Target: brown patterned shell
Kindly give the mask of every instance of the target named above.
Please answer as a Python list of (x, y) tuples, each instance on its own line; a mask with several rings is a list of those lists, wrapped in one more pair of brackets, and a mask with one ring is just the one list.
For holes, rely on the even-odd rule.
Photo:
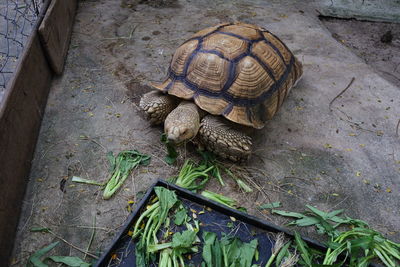
[(241, 23), (225, 23), (199, 31), (177, 49), (171, 61), (168, 77), (163, 83), (152, 85), (158, 89), (183, 99), (192, 100), (202, 109), (214, 115), (221, 115), (234, 122), (259, 129), (263, 127), (266, 120), (270, 120), (278, 110), (287, 96), (290, 89), (298, 81), (302, 74), (302, 65), (280, 39), (268, 31), (258, 26)]

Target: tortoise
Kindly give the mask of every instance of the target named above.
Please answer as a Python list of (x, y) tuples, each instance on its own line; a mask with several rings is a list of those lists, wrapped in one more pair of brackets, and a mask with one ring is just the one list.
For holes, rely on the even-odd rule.
[(152, 124), (160, 124), (164, 122), (164, 130), (169, 140), (179, 144), (196, 138), (196, 143), (222, 157), (237, 161), (247, 160), (251, 154), (252, 141), (249, 135), (249, 129), (260, 129), (264, 127), (266, 121), (271, 119), (278, 110), (291, 89), (295, 85), (302, 75), (302, 66), (300, 62), (280, 39), (264, 28), (254, 25), (238, 22), (233, 23), (225, 23), (204, 29), (196, 33), (179, 47), (173, 55), (166, 80), (161, 83), (152, 83), (153, 90), (143, 95), (140, 101), (140, 106), (144, 111)]

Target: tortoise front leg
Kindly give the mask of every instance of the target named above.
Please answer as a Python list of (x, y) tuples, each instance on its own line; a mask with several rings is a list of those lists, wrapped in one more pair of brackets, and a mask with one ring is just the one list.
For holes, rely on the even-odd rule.
[(243, 161), (248, 159), (251, 153), (251, 149), (252, 143), (251, 138), (241, 131), (233, 128), (225, 119), (220, 116), (207, 115), (201, 120), (198, 138), (199, 142), (208, 150), (223, 158), (227, 158), (233, 161)]
[(142, 96), (139, 104), (140, 108), (144, 110), (145, 113), (151, 124), (159, 124), (163, 123), (168, 114), (178, 105), (178, 101), (173, 97), (169, 95), (164, 94), (158, 91), (150, 91)]

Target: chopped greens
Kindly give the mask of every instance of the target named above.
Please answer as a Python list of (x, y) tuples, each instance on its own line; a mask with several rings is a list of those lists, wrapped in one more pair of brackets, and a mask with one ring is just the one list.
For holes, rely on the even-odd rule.
[(66, 265), (66, 266), (75, 267), (89, 267), (92, 265), (90, 264), (85, 262), (81, 259), (79, 257), (65, 256), (50, 256), (49, 259), (57, 263), (62, 263)]
[[(190, 160), (186, 160), (180, 171), (178, 176), (171, 179), (175, 184), (183, 188), (191, 190), (195, 190), (203, 188), (209, 179), (209, 172), (215, 167), (211, 166), (207, 166), (203, 164), (196, 166), (196, 164)], [(202, 180), (199, 183), (195, 183), (198, 179)]]
[[(133, 231), (132, 238), (138, 238), (138, 242), (136, 246), (136, 266), (148, 266), (150, 260), (155, 258), (155, 252), (159, 252), (159, 266), (163, 267), (164, 266), (179, 267), (179, 264), (183, 264), (183, 254), (197, 251), (197, 248), (192, 244), (197, 240), (196, 235), (199, 227), (193, 228), (190, 224), (186, 223), (187, 230), (180, 233), (178, 232), (173, 235), (171, 242), (164, 242), (160, 243), (157, 234), (163, 224), (167, 227), (170, 221), (168, 215), (173, 207), (176, 206), (179, 201), (174, 191), (169, 190), (163, 187), (155, 187), (154, 189), (157, 196), (156, 201), (150, 205), (146, 209), (135, 223)], [(186, 211), (181, 204), (177, 213), (175, 221), (177, 221), (177, 219), (181, 225), (185, 220), (186, 216)], [(164, 235), (164, 237), (168, 237), (168, 235)]]
[(48, 267), (48, 265), (43, 262), (49, 259), (57, 263), (62, 263), (67, 266), (74, 267), (89, 267), (92, 265), (88, 263), (87, 263), (78, 257), (68, 256), (49, 256), (42, 260), (41, 258), (45, 256), (45, 254), (46, 254), (56, 247), (59, 243), (60, 242), (55, 242), (39, 250), (30, 256), (26, 265), (28, 267)]
[(300, 256), (302, 260), (299, 262), (304, 266), (312, 267), (312, 256), (307, 245), (296, 231), (294, 235), (295, 237), (295, 241), (297, 250), (300, 252)]
[[(336, 210), (329, 212), (325, 212), (311, 206), (307, 205), (309, 211), (304, 213), (300, 213), (275, 210), (271, 212), (284, 216), (297, 218), (288, 225), (305, 226), (315, 226), (318, 233), (327, 235), (330, 239), (327, 243), (328, 249), (324, 255), (321, 255), (314, 250), (308, 247), (306, 243), (302, 240), (299, 234), (295, 232), (295, 248), (300, 252), (300, 258), (299, 263), (305, 266), (315, 266), (317, 259), (321, 259), (323, 266), (342, 266), (346, 259), (349, 263), (348, 267), (366, 267), (374, 259), (380, 259), (383, 264), (388, 267), (392, 267), (399, 266), (400, 256), (400, 244), (387, 239), (380, 233), (370, 228), (366, 222), (348, 217), (338, 217), (344, 210)], [(349, 225), (351, 230), (341, 231), (337, 228), (342, 225)]]
[(79, 177), (75, 176), (72, 177), (72, 182), (83, 183), (92, 185), (105, 186), (105, 183), (100, 183), (96, 181), (92, 180)]
[[(266, 267), (270, 267), (274, 261), (280, 254), (282, 250), (286, 248), (284, 247), (290, 243), (284, 244), (284, 238), (283, 233), (279, 233), (277, 236), (275, 243), (272, 249), (272, 254), (265, 266)], [(280, 263), (281, 259), (279, 259), (279, 263), (277, 258), (277, 264)], [(280, 256), (283, 257), (283, 255)]]
[(128, 177), (132, 171), (140, 165), (148, 165), (150, 162), (150, 156), (143, 154), (136, 150), (126, 150), (122, 151), (115, 157), (111, 151), (107, 155), (111, 166), (110, 167), (111, 176), (105, 187), (103, 195), (103, 199), (108, 199), (112, 197), (115, 192), (121, 187), (124, 182)]
[(41, 258), (55, 247), (60, 243), (58, 241), (53, 243), (39, 250), (29, 257), (27, 265), (28, 267), (32, 266), (37, 267), (47, 267), (48, 265), (44, 263), (41, 259)]
[(244, 191), (248, 193), (253, 191), (253, 189), (249, 186), (242, 180), (236, 177), (231, 171), (216, 160), (216, 156), (212, 152), (206, 151), (198, 151), (202, 157), (203, 159), (202, 164), (206, 165), (208, 167), (212, 166), (213, 167), (214, 167), (211, 172), (211, 175), (217, 179), (223, 187), (225, 184), (222, 178), (221, 170), (222, 171), (223, 171), (236, 182), (239, 187), (240, 188)]
[(195, 245), (196, 241), (198, 240), (196, 235), (198, 231), (188, 230), (183, 231), (175, 233), (172, 238), (172, 242), (150, 245), (147, 250), (151, 253), (153, 253), (160, 250), (159, 267), (176, 267), (185, 266), (184, 261), (183, 255), (187, 253), (194, 252), (198, 252), (198, 248)]
[(183, 221), (184, 223), (187, 217), (187, 213), (186, 210), (182, 205), (177, 212), (176, 212), (174, 221), (175, 225), (178, 225), (179, 226), (183, 224)]
[(202, 264), (203, 267), (228, 267), (232, 266), (245, 267), (251, 267), (253, 259), (256, 254), (258, 244), (258, 240), (254, 239), (248, 243), (243, 242), (238, 238), (232, 237), (227, 235), (223, 235), (220, 241), (215, 233), (211, 232), (204, 231), (202, 236), (204, 241), (203, 252), (202, 254), (204, 262)]
[(236, 201), (231, 198), (227, 197), (223, 195), (219, 194), (206, 190), (205, 190), (200, 194), (203, 196), (209, 199), (224, 205), (229, 207), (235, 209), (236, 203)]
[(165, 133), (161, 135), (161, 142), (166, 146), (167, 150), (167, 156), (165, 157), (165, 161), (170, 165), (174, 164), (175, 163), (178, 156), (179, 155), (175, 148), (174, 144), (169, 141)]

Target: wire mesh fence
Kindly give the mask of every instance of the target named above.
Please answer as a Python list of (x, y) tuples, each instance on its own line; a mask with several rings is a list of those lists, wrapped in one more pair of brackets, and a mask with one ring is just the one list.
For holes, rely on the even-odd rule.
[(21, 55), (24, 47), (39, 15), (39, 13), (43, 4), (43, 0), (0, 0), (0, 103), (8, 82), (14, 73), (18, 59)]

